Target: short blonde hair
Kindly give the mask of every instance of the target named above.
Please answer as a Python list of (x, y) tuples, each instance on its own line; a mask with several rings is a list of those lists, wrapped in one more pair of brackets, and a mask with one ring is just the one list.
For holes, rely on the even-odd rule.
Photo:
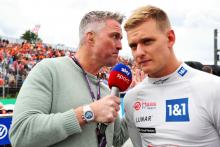
[(127, 31), (136, 27), (146, 21), (151, 19), (156, 21), (157, 24), (159, 29), (161, 29), (161, 31), (165, 30), (166, 28), (170, 28), (170, 22), (168, 17), (166, 13), (161, 9), (157, 7), (148, 5), (149, 6), (144, 6), (137, 9), (133, 11), (133, 12), (126, 22), (125, 23), (124, 27), (126, 31)]

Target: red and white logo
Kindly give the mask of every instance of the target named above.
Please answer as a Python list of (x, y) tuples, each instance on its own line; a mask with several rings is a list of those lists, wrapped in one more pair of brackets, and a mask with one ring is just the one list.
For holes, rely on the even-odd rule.
[(128, 84), (130, 84), (130, 80), (126, 77), (121, 74), (118, 73), (117, 76), (118, 79), (121, 80), (122, 80)]
[(156, 102), (142, 101), (138, 101), (136, 102), (135, 102), (133, 106), (136, 111), (140, 110), (141, 109), (155, 109), (157, 105), (157, 103)]
[(140, 110), (141, 106), (141, 102), (136, 102), (133, 107), (134, 107), (135, 110)]

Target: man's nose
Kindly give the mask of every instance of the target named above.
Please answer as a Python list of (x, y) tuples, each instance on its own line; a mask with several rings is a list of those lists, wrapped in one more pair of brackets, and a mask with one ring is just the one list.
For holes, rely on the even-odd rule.
[(121, 50), (122, 48), (122, 44), (121, 40), (117, 40), (115, 43), (116, 47), (117, 50)]
[(137, 47), (136, 52), (137, 56), (142, 56), (144, 54), (143, 45), (139, 44), (137, 44)]

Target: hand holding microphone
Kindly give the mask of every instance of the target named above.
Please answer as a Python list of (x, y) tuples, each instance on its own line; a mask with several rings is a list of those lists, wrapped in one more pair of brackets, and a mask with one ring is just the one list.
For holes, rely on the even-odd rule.
[(102, 123), (109, 123), (114, 122), (115, 118), (118, 116), (118, 112), (120, 109), (120, 99), (117, 98), (119, 97), (108, 95), (101, 99), (91, 104), (90, 105), (93, 111), (94, 111), (95, 117), (95, 122)]
[(118, 111), (120, 110), (120, 105), (119, 92), (122, 92), (126, 90), (129, 86), (132, 80), (132, 75), (130, 70), (129, 67), (126, 66), (120, 63), (119, 63), (111, 70), (108, 82), (109, 86), (111, 89), (111, 95), (106, 96), (99, 100), (100, 101), (95, 101), (95, 102), (91, 104), (91, 108), (92, 108), (95, 114), (95, 121), (101, 123), (109, 123), (113, 122), (118, 115)]
[[(126, 66), (123, 64), (119, 63), (111, 70), (108, 82), (108, 84), (111, 89), (111, 96), (117, 96), (118, 102), (119, 100), (119, 105), (114, 107), (117, 109), (120, 105), (119, 93), (125, 91), (130, 85), (132, 81), (132, 74), (130, 68)], [(100, 128), (100, 133), (103, 134), (104, 134), (107, 126), (107, 124), (102, 124)]]

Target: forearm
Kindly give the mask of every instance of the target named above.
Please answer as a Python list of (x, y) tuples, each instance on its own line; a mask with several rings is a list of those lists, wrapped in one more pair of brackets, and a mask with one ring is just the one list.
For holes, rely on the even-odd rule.
[(80, 126), (84, 126), (86, 123), (86, 121), (82, 118), (83, 114), (83, 106), (81, 106), (75, 109), (74, 110), (75, 114)]

